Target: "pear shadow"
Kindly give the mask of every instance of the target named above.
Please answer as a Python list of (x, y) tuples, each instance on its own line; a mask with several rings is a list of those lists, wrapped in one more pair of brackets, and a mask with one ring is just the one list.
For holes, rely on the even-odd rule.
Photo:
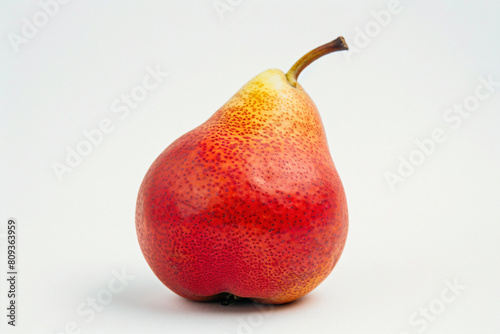
[(144, 274), (143, 279), (138, 278), (129, 287), (113, 300), (113, 304), (121, 308), (137, 313), (142, 313), (150, 315), (155, 314), (161, 316), (168, 314), (186, 314), (186, 312), (196, 315), (208, 314), (219, 315), (230, 314), (241, 315), (255, 313), (277, 312), (288, 311), (296, 309), (301, 309), (306, 305), (314, 301), (316, 296), (309, 294), (290, 303), (275, 305), (263, 304), (255, 302), (245, 298), (234, 300), (228, 305), (223, 305), (222, 301), (199, 302), (189, 300), (175, 294), (154, 278), (156, 277), (146, 278)]
[(196, 311), (201, 313), (224, 314), (232, 313), (237, 314), (245, 314), (258, 312), (260, 313), (270, 311), (276, 312), (283, 311), (288, 311), (296, 308), (300, 308), (311, 300), (311, 296), (307, 295), (294, 301), (284, 304), (264, 304), (253, 301), (251, 299), (245, 298), (239, 299), (232, 301), (227, 305), (222, 301), (198, 302), (189, 300), (179, 296), (174, 295), (174, 298), (178, 298), (179, 302)]

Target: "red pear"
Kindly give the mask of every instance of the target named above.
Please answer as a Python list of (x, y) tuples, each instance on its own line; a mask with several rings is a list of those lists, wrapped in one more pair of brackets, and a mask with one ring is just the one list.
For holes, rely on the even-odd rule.
[(341, 37), (312, 51), (300, 59), (286, 75), (280, 70), (272, 69), (262, 72), (245, 85), (206, 122), (177, 139), (156, 159), (148, 171), (139, 190), (136, 212), (136, 225), (139, 243), (145, 258), (155, 274), (166, 286), (179, 295), (195, 301), (209, 301), (229, 298), (247, 298), (261, 303), (276, 304), (291, 302), (310, 292), (328, 276), (339, 259), (345, 244), (348, 226), (348, 214), (344, 190), (331, 157), (321, 119), (314, 102), (296, 81), (302, 69), (318, 58), (333, 51), (348, 50), (344, 40)]

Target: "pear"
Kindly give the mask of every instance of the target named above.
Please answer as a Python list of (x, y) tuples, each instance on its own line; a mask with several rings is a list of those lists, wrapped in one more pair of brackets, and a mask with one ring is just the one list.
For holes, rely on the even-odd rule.
[(194, 301), (209, 301), (244, 298), (267, 304), (283, 304), (300, 298), (318, 286), (330, 273), (339, 259), (345, 244), (348, 227), (348, 215), (345, 193), (330, 154), (325, 133), (319, 113), (314, 103), (297, 81), (298, 75), (309, 64), (325, 54), (348, 49), (344, 38), (340, 37), (304, 55), (286, 74), (276, 68), (264, 71), (249, 81), (206, 122), (174, 141), (153, 163), (145, 176), (139, 191), (136, 210), (136, 227), (139, 243), (146, 260), (156, 275), (166, 286), (179, 295)]

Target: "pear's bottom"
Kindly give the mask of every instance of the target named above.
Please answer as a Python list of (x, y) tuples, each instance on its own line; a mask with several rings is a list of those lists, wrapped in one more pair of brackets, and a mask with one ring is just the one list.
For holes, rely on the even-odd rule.
[[(142, 233), (143, 228), (138, 228), (140, 244), (147, 261), (158, 278), (169, 288), (180, 296), (195, 301), (226, 301), (236, 299), (245, 299), (264, 304), (282, 304), (291, 302), (307, 294), (320, 284), (331, 272), (339, 259), (345, 244), (347, 232), (347, 219), (340, 224), (327, 224), (317, 229), (309, 228), (304, 231), (295, 229), (286, 234), (284, 230), (277, 235), (263, 234), (259, 231), (246, 228), (241, 232), (233, 227), (220, 227), (207, 234), (210, 229), (186, 229), (173, 235), (167, 241), (163, 238), (171, 233), (158, 232), (157, 238), (151, 238), (151, 233)], [(171, 240), (175, 240), (175, 249), (167, 250)]]

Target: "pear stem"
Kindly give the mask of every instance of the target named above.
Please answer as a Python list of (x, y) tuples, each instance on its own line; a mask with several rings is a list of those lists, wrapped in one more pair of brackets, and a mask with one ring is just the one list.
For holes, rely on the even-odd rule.
[(336, 51), (348, 50), (348, 47), (343, 37), (339, 37), (334, 40), (328, 43), (318, 47), (314, 49), (305, 55), (296, 62), (290, 69), (286, 74), (286, 79), (293, 87), (297, 87), (297, 80), (299, 75), (302, 71), (306, 67), (313, 62), (323, 56)]

